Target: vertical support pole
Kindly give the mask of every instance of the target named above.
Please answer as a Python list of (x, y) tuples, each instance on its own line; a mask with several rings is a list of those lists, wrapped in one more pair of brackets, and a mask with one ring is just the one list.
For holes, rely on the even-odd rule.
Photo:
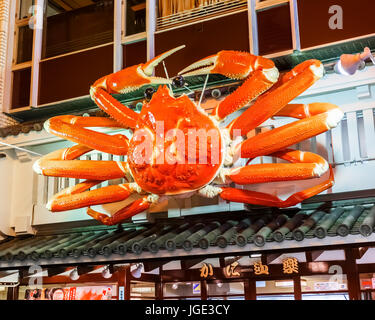
[(301, 280), (300, 276), (295, 276), (293, 277), (294, 289), (294, 296), (295, 300), (302, 300), (302, 293), (301, 284)]
[(360, 290), (359, 275), (355, 257), (352, 248), (345, 249), (346, 264), (345, 268), (347, 276), (348, 285), (349, 297), (350, 300), (360, 300)]
[(201, 280), (201, 300), (207, 300), (208, 295), (207, 284), (206, 280)]
[(155, 283), (155, 299), (158, 300), (163, 300), (163, 289), (161, 281), (159, 281)]
[(147, 60), (149, 60), (155, 57), (155, 46), (154, 35), (156, 28), (156, 17), (157, 11), (156, 0), (146, 0), (146, 24), (147, 46)]
[(45, 0), (36, 0), (36, 4), (34, 8), (35, 9), (34, 16), (29, 19), (34, 19), (33, 49), (32, 61), (31, 78), (30, 101), (30, 106), (37, 107), (38, 103), (39, 89), (39, 76), (40, 62), (42, 54), (43, 35), (44, 23), (44, 14), (46, 10), (46, 4)]
[(292, 37), (293, 45), (293, 49), (299, 51), (301, 50), (300, 34), (299, 30), (299, 26), (298, 7), (297, 0), (289, 0), (290, 9), (291, 25)]
[(117, 291), (118, 300), (120, 297), (120, 291), (123, 287), (124, 292), (123, 294), (124, 300), (130, 300), (130, 284), (131, 276), (130, 269), (130, 265), (128, 266), (122, 267), (118, 269), (118, 283), (117, 287), (118, 293)]
[[(16, 14), (17, 1), (4, 0), (1, 5), (10, 10), (5, 12), (5, 16), (8, 12), (7, 20), (2, 15), (3, 21), (0, 23), (4, 24), (1, 29), (6, 29), (7, 33), (3, 35), (6, 43), (0, 50), (4, 51), (5, 57), (1, 58), (5, 60), (0, 62), (2, 65), (4, 62), (4, 70), (0, 77), (4, 76), (3, 77), (3, 92), (2, 101), (0, 101), (0, 108), (2, 105), (2, 111), (10, 111), (11, 107), (12, 83), (13, 83), (12, 76), (13, 53), (14, 41), (15, 20)], [(1, 56), (3, 53), (1, 51)], [(1, 66), (0, 71), (1, 73)]]
[(256, 0), (248, 0), (248, 17), (249, 37), (249, 43), (250, 53), (255, 55), (259, 55), (258, 38), (257, 18), (256, 13)]
[(124, 19), (123, 5), (123, 0), (115, 0), (114, 3), (114, 62), (113, 71), (115, 72), (120, 71), (123, 67), (123, 57), (122, 36), (124, 33), (123, 27), (125, 24), (123, 23)]
[(15, 286), (17, 287), (8, 287), (7, 294), (7, 300), (18, 300), (19, 290), (19, 286)]
[(244, 282), (244, 286), (245, 300), (256, 300), (256, 283), (254, 279), (245, 279)]

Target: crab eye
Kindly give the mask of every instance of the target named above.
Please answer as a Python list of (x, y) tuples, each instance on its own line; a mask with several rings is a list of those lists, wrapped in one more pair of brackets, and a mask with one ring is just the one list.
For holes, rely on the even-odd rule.
[(144, 93), (144, 96), (147, 101), (150, 101), (152, 97), (155, 92), (155, 89), (151, 87), (150, 87), (146, 89)]
[(183, 76), (176, 76), (173, 80), (173, 85), (176, 87), (183, 87), (185, 83), (185, 80)]

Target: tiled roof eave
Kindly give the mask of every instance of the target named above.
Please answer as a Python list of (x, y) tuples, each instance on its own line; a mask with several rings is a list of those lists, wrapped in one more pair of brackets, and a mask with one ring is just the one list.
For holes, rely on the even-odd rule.
[(255, 253), (274, 251), (300, 250), (302, 251), (313, 248), (323, 248), (327, 249), (349, 245), (362, 245), (375, 243), (375, 232), (368, 237), (364, 237), (361, 235), (354, 235), (350, 234), (345, 237), (335, 236), (337, 237), (327, 237), (323, 239), (311, 238), (300, 241), (292, 240), (286, 240), (280, 243), (274, 241), (270, 242), (266, 242), (264, 246), (258, 247), (253, 243), (249, 243), (242, 247), (232, 244), (222, 248), (212, 245), (205, 249), (195, 247), (190, 252), (180, 248), (170, 251), (163, 249), (155, 253), (145, 251), (140, 254), (131, 253), (129, 252), (124, 255), (114, 254), (107, 257), (102, 255), (97, 255), (93, 258), (83, 255), (78, 258), (70, 257), (62, 258), (40, 259), (37, 261), (31, 259), (27, 259), (22, 261), (16, 260), (10, 262), (0, 261), (0, 269), (5, 269), (32, 266), (36, 264), (40, 266), (49, 265), (73, 265), (85, 263), (91, 263), (95, 264), (106, 263), (117, 263), (141, 261), (158, 258), (157, 259), (177, 260), (181, 258), (185, 258), (191, 256), (196, 256), (233, 255), (238, 255), (245, 254), (250, 252)]

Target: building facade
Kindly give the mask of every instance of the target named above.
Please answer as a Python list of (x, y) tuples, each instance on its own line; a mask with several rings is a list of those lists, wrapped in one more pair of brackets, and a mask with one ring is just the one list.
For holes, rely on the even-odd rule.
[[(297, 0), (263, 1), (249, 0), (213, 1), (209, 4), (169, 7), (167, 1), (74, 1), (18, 1), (0, 3), (0, 175), (0, 277), (0, 297), (11, 299), (36, 299), (56, 297), (70, 298), (104, 288), (108, 299), (349, 299), (373, 299), (375, 259), (373, 251), (375, 215), (374, 204), (375, 123), (374, 119), (375, 67), (369, 59), (353, 76), (336, 73), (334, 68), (341, 55), (362, 52), (365, 46), (375, 50), (375, 29), (358, 23), (357, 11), (351, 1), (341, 0), (340, 5), (348, 15), (345, 32), (330, 28), (330, 19), (340, 11), (330, 12), (333, 3), (325, 1)], [(72, 114), (94, 117), (104, 115), (90, 98), (88, 89), (95, 80), (105, 75), (142, 62), (181, 44), (187, 45), (184, 50), (166, 60), (167, 74), (173, 75), (192, 62), (223, 49), (243, 50), (272, 59), (282, 73), (305, 60), (315, 58), (324, 62), (326, 75), (296, 99), (295, 103), (329, 102), (339, 106), (346, 115), (335, 129), (295, 145), (296, 149), (318, 153), (334, 167), (335, 183), (333, 187), (295, 207), (281, 210), (228, 202), (218, 198), (205, 199), (198, 196), (167, 201), (115, 227), (100, 226), (81, 209), (53, 214), (45, 208), (53, 194), (77, 183), (76, 179), (38, 176), (31, 167), (42, 155), (73, 144), (48, 133), (42, 128), (45, 120), (55, 115)], [(204, 89), (200, 78), (190, 84), (191, 98), (208, 111), (223, 97), (237, 87), (240, 83), (212, 77)], [(249, 186), (251, 190), (271, 193), (282, 198), (313, 185), (316, 181), (293, 181)], [(139, 113), (144, 96), (139, 92), (133, 95), (118, 95), (117, 99)], [(255, 135), (291, 122), (289, 118), (268, 119), (249, 135)], [(80, 159), (122, 161), (123, 157), (97, 152), (91, 152)], [(124, 206), (124, 202), (101, 206), (101, 210), (112, 213)], [(312, 35), (311, 6), (313, 2), (319, 19)], [(106, 128), (102, 132), (128, 134), (127, 130)], [(276, 160), (262, 156), (253, 163), (270, 163)], [(120, 179), (101, 183), (99, 187), (124, 182)], [(36, 279), (40, 279), (39, 292), (29, 284)], [(165, 69), (160, 67), (155, 74), (165, 77)], [(373, 2), (363, 0), (368, 7), (374, 6)]]

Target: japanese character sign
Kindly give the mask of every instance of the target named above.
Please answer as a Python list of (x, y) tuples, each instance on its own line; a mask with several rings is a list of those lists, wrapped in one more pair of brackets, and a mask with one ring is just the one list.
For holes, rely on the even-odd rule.
[(283, 273), (286, 274), (298, 273), (298, 260), (295, 258), (288, 258), (283, 260)]
[(254, 262), (253, 267), (254, 265), (254, 271), (255, 275), (260, 275), (264, 274), (269, 275), (268, 267), (267, 265), (263, 265), (261, 261), (257, 262)]
[(208, 276), (212, 276), (213, 274), (213, 268), (211, 264), (208, 264), (204, 263), (200, 270), (200, 276), (203, 278), (207, 278)]
[(236, 272), (235, 270), (238, 265), (238, 262), (233, 262), (233, 263), (229, 265), (225, 268), (225, 272), (226, 276), (230, 277), (233, 276), (240, 276), (240, 274), (237, 270)]

